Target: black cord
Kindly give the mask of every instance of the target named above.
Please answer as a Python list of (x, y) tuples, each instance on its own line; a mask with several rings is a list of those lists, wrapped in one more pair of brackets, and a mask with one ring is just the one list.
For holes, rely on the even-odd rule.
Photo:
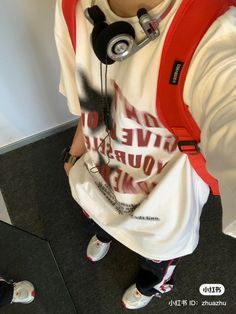
[(107, 78), (108, 66), (106, 63), (105, 68), (105, 96), (104, 94), (105, 98), (105, 100), (104, 98), (105, 102), (106, 110), (108, 110), (110, 113), (110, 108), (108, 100), (107, 84), (108, 79)]
[[(104, 80), (105, 78), (105, 83), (104, 85), (103, 83), (102, 62), (100, 62), (100, 82), (101, 90), (102, 104), (104, 115), (104, 123), (105, 121), (107, 135), (103, 138), (97, 149), (96, 149), (99, 154), (99, 149), (106, 140), (108, 137), (109, 139), (109, 144), (111, 147), (111, 136), (110, 134), (112, 121), (111, 118), (111, 107), (108, 101), (107, 83), (108, 81), (107, 77), (108, 73), (108, 65), (106, 62), (105, 69), (105, 75)], [(92, 173), (97, 173), (98, 171), (97, 167), (95, 166), (93, 166), (89, 171)], [(110, 159), (108, 155), (108, 159), (106, 164), (107, 166), (110, 162)], [(93, 170), (96, 169), (96, 171)]]
[[(98, 154), (99, 153), (99, 149), (106, 140), (108, 136), (109, 139), (109, 144), (111, 147), (111, 139), (110, 132), (108, 132), (105, 138), (103, 138), (97, 149)], [(88, 170), (92, 173), (97, 173), (99, 172), (97, 168), (97, 166), (94, 166)], [(110, 161), (110, 159), (108, 155), (108, 160), (106, 164), (104, 165), (109, 165)], [(96, 171), (93, 170), (96, 169)]]

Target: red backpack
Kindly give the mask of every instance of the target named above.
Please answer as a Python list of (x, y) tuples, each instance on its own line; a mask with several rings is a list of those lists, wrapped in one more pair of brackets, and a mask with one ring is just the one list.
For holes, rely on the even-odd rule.
[[(200, 41), (208, 29), (214, 21), (228, 10), (230, 6), (236, 6), (236, 2), (233, 0), (183, 0), (172, 22), (167, 34), (163, 47), (160, 66), (156, 102), (157, 113), (165, 127), (177, 138), (180, 151), (188, 155), (189, 160), (192, 166), (198, 174), (210, 187), (214, 195), (219, 195), (219, 188), (217, 180), (209, 174), (206, 168), (206, 162), (198, 147), (201, 133), (199, 128), (183, 100), (183, 93), (184, 85), (190, 63), (193, 55)], [(74, 50), (76, 50), (76, 5), (79, 0), (62, 0), (62, 7), (63, 13), (68, 29)]]

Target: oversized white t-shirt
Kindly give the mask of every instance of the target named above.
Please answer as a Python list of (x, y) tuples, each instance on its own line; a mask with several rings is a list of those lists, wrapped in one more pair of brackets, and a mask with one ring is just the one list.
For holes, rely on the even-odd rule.
[[(84, 9), (90, 6), (91, 1), (83, 0), (77, 5), (76, 18), (76, 38), (77, 44), (75, 57), (61, 9), (61, 0), (57, 1), (55, 34), (61, 65), (61, 77), (60, 90), (67, 98), (70, 111), (81, 117), (87, 153), (79, 159), (70, 171), (69, 180), (73, 197), (98, 224), (120, 242), (141, 255), (151, 259), (166, 260), (192, 253), (198, 243), (199, 231), (199, 222), (202, 208), (208, 198), (209, 188), (193, 170), (186, 156), (178, 151), (175, 138), (162, 124), (156, 112), (156, 91), (161, 52), (166, 34), (173, 17), (181, 2), (177, 0), (172, 10), (160, 24), (160, 37), (123, 62), (117, 62), (107, 68), (107, 96), (105, 100), (101, 88), (101, 74), (104, 88), (105, 67), (100, 68), (100, 63), (93, 51), (90, 42), (91, 25), (84, 17)], [(188, 74), (184, 90), (184, 99), (201, 129), (201, 149), (207, 160), (208, 170), (219, 179), (224, 211), (224, 224), (228, 234), (236, 235), (235, 199), (236, 185), (236, 93), (235, 89), (236, 69), (236, 9), (232, 8), (214, 23), (202, 40), (194, 56)], [(138, 41), (143, 39), (144, 35), (136, 17), (122, 19), (111, 11), (107, 1), (99, 0), (95, 3), (105, 12), (108, 24), (123, 19), (133, 25)], [(109, 137), (104, 124), (103, 111), (106, 100), (110, 104), (113, 123), (113, 129)], [(171, 1), (167, 0), (149, 12), (153, 16), (157, 16), (163, 12)]]

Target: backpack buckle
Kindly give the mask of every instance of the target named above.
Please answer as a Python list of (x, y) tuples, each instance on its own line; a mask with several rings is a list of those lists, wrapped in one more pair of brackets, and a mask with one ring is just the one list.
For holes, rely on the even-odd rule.
[(199, 149), (197, 141), (193, 140), (194, 141), (180, 141), (179, 140), (178, 145), (180, 152), (187, 154), (198, 154), (200, 151), (200, 147)]

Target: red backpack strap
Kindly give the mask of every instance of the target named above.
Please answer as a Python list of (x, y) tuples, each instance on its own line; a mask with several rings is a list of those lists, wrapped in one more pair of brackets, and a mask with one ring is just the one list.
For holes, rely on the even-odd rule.
[(67, 25), (71, 40), (74, 50), (75, 52), (76, 50), (76, 7), (78, 0), (62, 0), (62, 11)]
[(192, 56), (200, 41), (213, 22), (229, 8), (229, 2), (224, 0), (206, 0), (202, 1), (196, 0), (183, 0), (173, 20), (166, 37), (162, 53), (158, 82), (158, 88), (156, 102), (157, 112), (162, 122), (177, 138), (180, 151), (187, 154), (191, 164), (200, 177), (211, 187), (213, 194), (219, 195), (219, 189), (217, 180), (208, 173), (205, 160), (198, 148), (198, 144), (200, 141), (200, 130), (183, 100), (183, 92), (185, 80)]

